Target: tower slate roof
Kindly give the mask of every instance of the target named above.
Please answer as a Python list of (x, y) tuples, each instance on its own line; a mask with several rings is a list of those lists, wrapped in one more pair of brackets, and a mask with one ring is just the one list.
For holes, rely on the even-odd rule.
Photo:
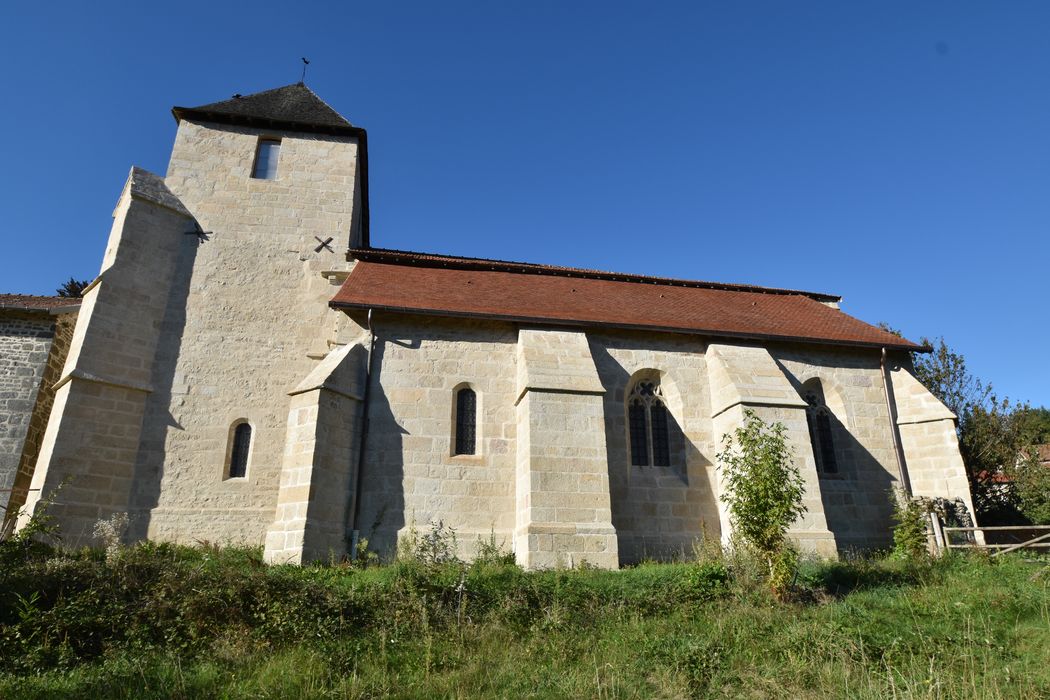
[(216, 122), (255, 126), (267, 126), (292, 130), (344, 135), (360, 135), (364, 130), (354, 126), (301, 82), (269, 90), (196, 107), (173, 107), (172, 112), (177, 121), (185, 118)]

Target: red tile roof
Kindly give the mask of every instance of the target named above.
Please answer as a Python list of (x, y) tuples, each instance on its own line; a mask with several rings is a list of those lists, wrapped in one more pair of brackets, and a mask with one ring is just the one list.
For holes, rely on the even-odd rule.
[(921, 350), (920, 346), (858, 320), (821, 302), (837, 301), (840, 297), (817, 293), (740, 285), (659, 278), (530, 264), (375, 249), (351, 250), (350, 255), (359, 261), (330, 304), (333, 308), (382, 310), (539, 323), (648, 329), (722, 337), (798, 340), (834, 344)]
[(80, 307), (81, 299), (77, 298), (53, 296), (41, 296), (14, 294), (0, 294), (0, 309), (9, 309), (33, 311), (51, 311), (57, 309), (63, 309), (67, 307)]

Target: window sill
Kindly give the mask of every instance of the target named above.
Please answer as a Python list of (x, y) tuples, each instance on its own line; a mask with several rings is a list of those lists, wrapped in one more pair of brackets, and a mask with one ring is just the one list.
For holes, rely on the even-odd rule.
[(468, 455), (464, 455), (450, 455), (449, 460), (457, 462), (483, 462), (485, 459), (485, 455), (480, 454)]

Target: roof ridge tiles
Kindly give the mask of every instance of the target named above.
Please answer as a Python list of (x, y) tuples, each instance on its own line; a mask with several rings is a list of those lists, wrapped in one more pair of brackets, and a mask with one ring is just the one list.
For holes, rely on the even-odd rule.
[(737, 283), (726, 283), (655, 276), (523, 262), (378, 248), (351, 248), (348, 252), (349, 256), (356, 259), (424, 266), (433, 266), (475, 270), (488, 269), (529, 274), (551, 274), (568, 277), (576, 277), (681, 287), (691, 287), (767, 294), (804, 296), (820, 302), (840, 302), (842, 296), (819, 292)]

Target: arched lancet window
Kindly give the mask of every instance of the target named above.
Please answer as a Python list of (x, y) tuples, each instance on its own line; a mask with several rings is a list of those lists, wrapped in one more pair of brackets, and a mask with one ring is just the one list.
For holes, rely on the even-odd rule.
[(228, 478), (242, 478), (246, 476), (252, 436), (252, 427), (246, 422), (241, 422), (235, 426), (233, 431)]
[(818, 472), (826, 474), (837, 474), (838, 470), (832, 433), (831, 413), (826, 404), (822, 387), (819, 379), (812, 379), (803, 384), (802, 391), (803, 397), (807, 404), (806, 416), (808, 426)]
[(630, 393), (627, 401), (628, 427), (631, 461), (632, 466), (670, 466), (669, 419), (661, 388), (657, 379), (638, 381)]
[(476, 394), (470, 387), (462, 387), (456, 393), (455, 434), (454, 455), (474, 455), (476, 451)]

